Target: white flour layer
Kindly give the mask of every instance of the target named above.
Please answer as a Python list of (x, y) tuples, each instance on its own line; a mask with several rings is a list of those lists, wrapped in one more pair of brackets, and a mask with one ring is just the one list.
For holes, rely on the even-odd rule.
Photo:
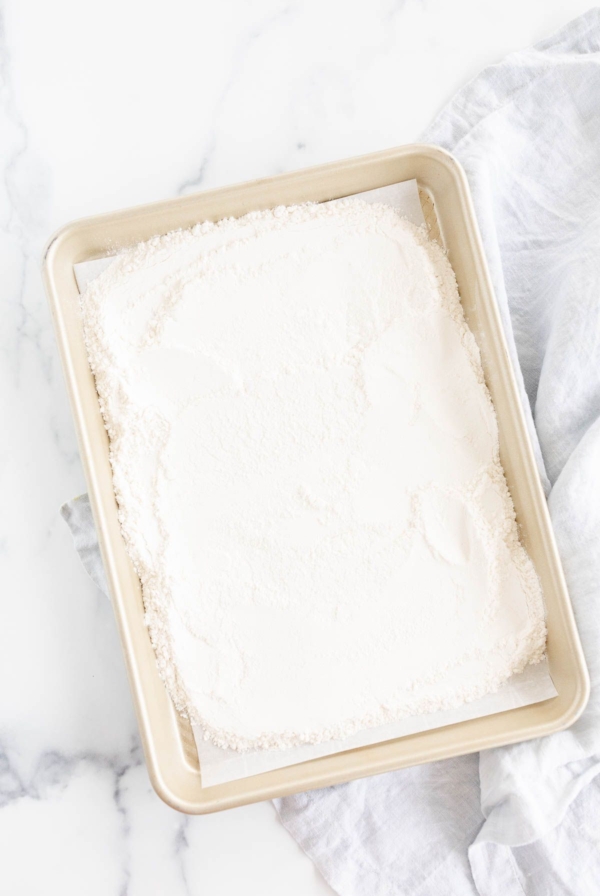
[(499, 460), (497, 424), (474, 339), (464, 320), (453, 272), (441, 248), (390, 208), (348, 199), (339, 203), (280, 208), (157, 237), (124, 253), (86, 289), (81, 301), (87, 347), (110, 440), (115, 492), (124, 539), (143, 586), (147, 622), (162, 676), (178, 710), (200, 725), (215, 744), (236, 749), (277, 748), (337, 738), (408, 715), (450, 708), (483, 696), (544, 654), (546, 633), (540, 583), (518, 536), (513, 507)]

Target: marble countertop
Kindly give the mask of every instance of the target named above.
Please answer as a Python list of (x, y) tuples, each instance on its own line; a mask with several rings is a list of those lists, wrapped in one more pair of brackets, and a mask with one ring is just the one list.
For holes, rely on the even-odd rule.
[(589, 7), (589, 0), (375, 0), (371, 3), (306, 0), (227, 0), (221, 3), (174, 1), (158, 6), (135, 0), (108, 0), (96, 5), (66, 0), (5, 0), (0, 9), (0, 217), (0, 256), (3, 292), (0, 351), (0, 390), (4, 424), (0, 438), (1, 495), (0, 542), (2, 621), (0, 632), (0, 891), (12, 896), (44, 893), (63, 896), (188, 896), (192, 894), (318, 896), (332, 892), (279, 823), (267, 802), (207, 817), (188, 818), (169, 809), (154, 795), (146, 775), (111, 607), (83, 572), (58, 509), (62, 502), (86, 489), (39, 270), (43, 246), (53, 229), (76, 217), (412, 142), (456, 89), (485, 65), (548, 34)]

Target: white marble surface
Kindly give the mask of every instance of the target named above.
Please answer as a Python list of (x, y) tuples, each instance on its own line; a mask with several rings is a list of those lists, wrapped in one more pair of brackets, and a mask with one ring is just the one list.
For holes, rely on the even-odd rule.
[(395, 0), (345, 0), (230, 0), (221, 3), (174, 0), (160, 5), (134, 0), (105, 0), (100, 5), (64, 0), (5, 0), (0, 9), (0, 254), (2, 294), (0, 325), (0, 394), (3, 424), (0, 434), (1, 515), (0, 520), (0, 892), (16, 896), (44, 893), (63, 896), (162, 896), (312, 894), (332, 893), (278, 822), (269, 803), (202, 818), (186, 818), (165, 807), (151, 791), (143, 763), (111, 609), (82, 571), (57, 507), (85, 487), (39, 271), (42, 248), (52, 230), (75, 217), (413, 141), (455, 89), (486, 64), (547, 34), (588, 7), (590, 0)]

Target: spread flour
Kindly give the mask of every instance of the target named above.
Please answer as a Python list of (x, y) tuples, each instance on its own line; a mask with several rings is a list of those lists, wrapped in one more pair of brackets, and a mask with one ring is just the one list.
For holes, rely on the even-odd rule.
[(160, 672), (178, 709), (200, 725), (215, 744), (236, 749), (281, 747), (339, 737), (409, 715), (454, 707), (488, 693), (544, 654), (545, 628), (541, 590), (533, 565), (520, 543), (511, 500), (499, 460), (497, 425), (474, 338), (464, 320), (453, 272), (441, 248), (389, 207), (346, 200), (336, 203), (280, 208), (156, 237), (124, 253), (84, 291), (81, 302), (87, 348), (109, 437), (115, 490), (123, 536), (142, 583), (147, 622)]

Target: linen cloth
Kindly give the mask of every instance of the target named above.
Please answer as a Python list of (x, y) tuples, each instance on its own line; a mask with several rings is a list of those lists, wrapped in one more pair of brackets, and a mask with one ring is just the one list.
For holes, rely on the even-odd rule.
[[(445, 147), (460, 160), (468, 176), (498, 302), (540, 470), (592, 680), (592, 695), (586, 712), (571, 729), (545, 739), (401, 771), (274, 801), (282, 821), (340, 896), (561, 896), (597, 896), (600, 889), (600, 751), (600, 10), (594, 9), (536, 47), (512, 54), (499, 64), (489, 67), (457, 94), (422, 138)], [(85, 566), (99, 587), (107, 589), (86, 496), (62, 508)]]

